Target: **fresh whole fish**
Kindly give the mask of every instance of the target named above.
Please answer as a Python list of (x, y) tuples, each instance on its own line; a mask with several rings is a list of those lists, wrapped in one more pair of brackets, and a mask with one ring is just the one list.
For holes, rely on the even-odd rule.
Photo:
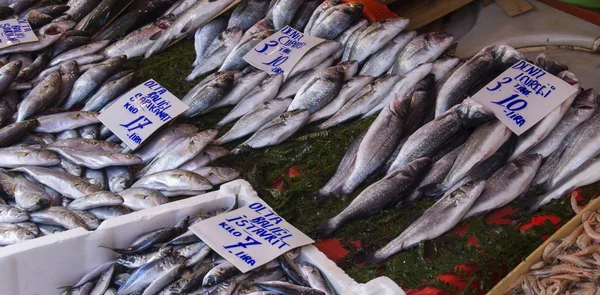
[(4, 94), (0, 99), (0, 127), (4, 125), (10, 121), (15, 113), (16, 113), (18, 104), (21, 100), (19, 96), (16, 91), (9, 91)]
[(126, 189), (131, 185), (132, 181), (132, 175), (130, 170), (128, 166), (113, 166), (105, 168), (106, 177), (108, 185), (109, 190), (114, 193), (119, 193)]
[(148, 50), (146, 51), (145, 56), (147, 58), (163, 50), (173, 41), (187, 35), (194, 33), (197, 29), (215, 16), (232, 3), (233, 3), (233, 0), (212, 1), (213, 0), (199, 0), (182, 13), (169, 27), (169, 28), (157, 34), (156, 39)]
[(65, 147), (47, 147), (48, 149), (57, 153), (69, 161), (77, 165), (78, 165), (93, 169), (100, 169), (111, 166), (121, 166), (141, 164), (143, 162), (142, 159), (135, 155), (131, 154), (115, 153), (103, 151), (82, 151)]
[(491, 111), (472, 100), (468, 99), (461, 104), (452, 108), (441, 116), (423, 126), (413, 133), (399, 151), (398, 155), (389, 168), (388, 172), (395, 170), (416, 159), (422, 157), (429, 157), (441, 146), (460, 131), (471, 126), (475, 126), (492, 118)]
[(90, 230), (96, 230), (100, 225), (101, 221), (97, 218), (91, 213), (87, 211), (81, 211), (73, 210), (75, 211), (71, 211), (76, 214), (80, 219), (84, 221), (87, 226)]
[(532, 148), (528, 153), (531, 154), (538, 153), (544, 158), (549, 157), (559, 146), (564, 139), (578, 126), (589, 119), (598, 109), (596, 98), (593, 93), (593, 90), (589, 89), (582, 92), (575, 100), (570, 108), (561, 120), (548, 136)]
[(259, 129), (254, 135), (232, 151), (233, 155), (240, 152), (241, 147), (246, 146), (255, 149), (279, 144), (290, 137), (300, 129), (306, 122), (310, 113), (308, 110), (297, 110), (293, 111), (289, 111), (272, 120)]
[(104, 151), (108, 152), (117, 153), (121, 151), (121, 147), (116, 144), (100, 140), (89, 139), (77, 138), (71, 138), (54, 141), (47, 146), (52, 147), (62, 147), (69, 148), (81, 151), (88, 151), (92, 152), (97, 151)]
[(177, 168), (200, 153), (216, 136), (219, 132), (216, 130), (207, 130), (188, 137), (160, 153), (148, 166), (144, 175), (149, 175), (154, 173)]
[(119, 194), (124, 200), (123, 206), (135, 211), (141, 210), (161, 205), (167, 203), (168, 199), (163, 194), (158, 191), (142, 187), (133, 187), (119, 192)]
[(56, 207), (52, 207), (31, 213), (31, 220), (36, 223), (40, 223), (44, 224), (61, 226), (67, 229), (73, 229), (79, 227), (81, 227), (87, 230), (89, 229), (84, 221), (76, 214), (64, 207), (54, 206)]
[(280, 281), (271, 281), (267, 282), (258, 282), (255, 284), (266, 290), (273, 291), (279, 294), (294, 294), (315, 295), (322, 295), (327, 294), (322, 291), (317, 289), (309, 288), (311, 287), (300, 286)]
[(115, 270), (115, 266), (111, 265), (108, 270), (105, 271), (100, 277), (96, 283), (94, 287), (90, 293), (90, 295), (103, 295), (104, 293), (108, 288), (111, 282), (113, 274)]
[(216, 128), (219, 128), (243, 116), (252, 110), (265, 102), (275, 98), (280, 87), (283, 81), (283, 74), (277, 74), (275, 75), (271, 75), (265, 79), (257, 86), (245, 96), (241, 100), (222, 120), (217, 123)]
[(28, 81), (32, 79), (45, 67), (49, 60), (53, 50), (47, 49), (38, 54), (38, 55), (34, 61), (30, 65), (26, 66), (23, 64), (21, 69), (18, 75), (15, 80), (15, 82), (24, 82)]
[(144, 187), (160, 191), (180, 191), (191, 190), (204, 191), (212, 188), (212, 184), (209, 181), (197, 174), (192, 172), (178, 169), (173, 169), (152, 174), (142, 177), (131, 186), (134, 187)]
[(33, 52), (42, 50), (48, 47), (60, 39), (64, 35), (65, 30), (56, 25), (50, 23), (51, 27), (45, 29), (43, 33), (38, 32), (36, 35), (39, 40), (38, 42), (26, 43), (14, 45), (0, 50), (0, 55), (23, 52)]
[(325, 60), (335, 52), (341, 48), (341, 43), (334, 41), (327, 40), (310, 49), (296, 64), (289, 73), (287, 77), (292, 77), (296, 74), (312, 69), (321, 63)]
[(102, 0), (90, 0), (86, 1), (76, 0), (69, 0), (66, 5), (69, 6), (69, 10), (65, 13), (70, 16), (73, 20), (78, 21), (85, 16), (95, 8)]
[(37, 117), (36, 119), (39, 123), (39, 125), (35, 127), (34, 131), (46, 133), (58, 133), (66, 130), (70, 130), (89, 125), (100, 123), (97, 117), (100, 114), (96, 112), (89, 112), (76, 111), (72, 112), (66, 112)]
[(52, 105), (55, 100), (59, 98), (61, 88), (61, 77), (59, 72), (55, 72), (47, 77), (32, 89), (28, 96), (24, 98), (22, 102), (19, 105), (18, 110), (17, 123), (33, 116), (34, 114), (44, 110), (48, 106)]
[(267, 78), (268, 74), (262, 71), (257, 71), (245, 75), (242, 77), (234, 81), (230, 91), (223, 97), (208, 107), (203, 113), (207, 113), (222, 107), (236, 104), (247, 94), (258, 85), (266, 78)]
[(28, 120), (11, 124), (4, 127), (0, 129), (0, 147), (4, 147), (9, 145), (17, 141), (29, 132), (35, 130), (39, 125), (39, 121), (34, 119), (35, 120)]
[(345, 82), (338, 94), (330, 103), (313, 114), (309, 118), (308, 123), (321, 120), (326, 119), (332, 116), (340, 109), (351, 99), (357, 94), (365, 87), (373, 81), (373, 76), (357, 76)]
[(310, 31), (309, 35), (319, 38), (333, 40), (338, 37), (341, 33), (352, 25), (355, 21), (359, 19), (363, 11), (364, 5), (361, 3), (346, 3), (334, 6), (324, 11), (315, 22)]
[(220, 72), (218, 76), (213, 80), (205, 84), (200, 83), (187, 93), (181, 101), (190, 107), (181, 115), (185, 118), (190, 118), (199, 114), (208, 108), (212, 104), (225, 96), (225, 95), (232, 86), (235, 78), (231, 72)]
[(8, 223), (0, 223), (0, 246), (6, 246), (18, 243), (26, 240), (30, 240), (36, 237), (33, 233), (17, 225)]
[(115, 206), (123, 204), (124, 201), (122, 197), (113, 193), (106, 191), (98, 191), (90, 194), (76, 199), (68, 204), (67, 208), (71, 210), (87, 210), (99, 207), (110, 206)]
[(258, 33), (249, 37), (245, 40), (241, 40), (240, 43), (235, 46), (227, 56), (218, 71), (228, 71), (241, 70), (245, 68), (249, 65), (243, 58), (246, 54), (256, 46), (259, 42), (268, 37), (275, 32), (270, 30)]
[(86, 103), (82, 109), (82, 111), (86, 111), (91, 112), (100, 110), (103, 107), (109, 102), (117, 98), (131, 88), (134, 78), (134, 72), (124, 77), (115, 81), (108, 82), (103, 86), (94, 94), (90, 98)]
[(147, 287), (154, 281), (170, 269), (180, 265), (179, 259), (174, 257), (165, 257), (164, 259), (153, 261), (139, 268), (134, 272), (131, 275), (123, 285), (119, 287), (117, 295), (125, 295), (140, 291)]
[[(404, 74), (420, 64), (425, 63), (432, 62), (435, 60), (453, 43), (454, 39), (453, 35), (448, 33), (427, 33), (423, 38), (423, 46), (412, 54), (411, 55), (408, 49), (412, 44), (407, 44), (407, 50), (403, 51), (392, 67), (389, 73), (396, 74)], [(414, 40), (421, 40), (419, 37)]]
[(204, 60), (206, 51), (211, 44), (221, 33), (227, 29), (227, 18), (222, 16), (218, 17), (197, 29), (194, 35), (194, 46), (196, 54), (196, 58), (192, 65), (194, 67), (200, 64)]
[(102, 40), (98, 41), (95, 41), (59, 54), (50, 61), (49, 66), (55, 66), (67, 61), (75, 59), (82, 56), (94, 54), (102, 50), (109, 45), (110, 41), (106, 40)]
[(239, 273), (239, 271), (234, 265), (229, 262), (225, 260), (221, 260), (218, 264), (210, 270), (208, 272), (205, 276), (202, 285), (205, 286), (213, 286), (218, 284)]
[(445, 78), (448, 74), (453, 72), (460, 63), (460, 59), (452, 57), (447, 57), (441, 58), (433, 62), (433, 67), (431, 73), (435, 75), (435, 81), (437, 82)]
[(229, 154), (229, 150), (222, 147), (216, 146), (207, 146), (195, 157), (185, 163), (178, 168), (189, 171), (194, 171), (200, 168), (204, 167), (208, 164), (220, 158)]
[(8, 205), (0, 205), (0, 223), (14, 223), (26, 221), (30, 219), (30, 215), (25, 211), (22, 209)]
[(78, 198), (100, 190), (97, 186), (89, 184), (84, 180), (78, 177), (71, 175), (66, 172), (45, 167), (28, 166), (24, 167), (19, 167), (12, 170), (13, 171), (25, 173), (36, 181), (55, 190), (66, 197), (73, 198)]
[(327, 236), (347, 222), (354, 219), (366, 217), (374, 215), (402, 200), (406, 196), (429, 167), (432, 161), (427, 158), (421, 158), (409, 163), (401, 168), (390, 173), (377, 182), (369, 186), (356, 197), (343, 211), (319, 226), (320, 235), (323, 237)]
[(308, 280), (310, 287), (319, 290), (323, 292), (327, 295), (332, 295), (336, 294), (329, 284), (329, 283), (325, 278), (319, 269), (315, 266), (307, 262), (302, 262), (298, 264), (302, 272)]
[(55, 106), (59, 106), (63, 104), (69, 95), (72, 89), (75, 82), (79, 76), (79, 66), (76, 61), (69, 61), (60, 66), (59, 72), (61, 76), (61, 80), (60, 93), (58, 99), (54, 102), (56, 102)]
[(198, 133), (198, 128), (189, 124), (173, 124), (165, 127), (154, 135), (152, 139), (151, 139), (138, 150), (135, 154), (140, 157), (143, 161), (145, 163), (149, 162), (157, 155), (168, 148), (171, 144), (177, 142), (188, 136)]
[(241, 174), (236, 170), (231, 168), (223, 167), (202, 167), (192, 171), (200, 175), (206, 179), (214, 186), (230, 181), (238, 177)]
[(102, 191), (107, 190), (106, 178), (103, 170), (92, 169), (87, 168), (85, 171), (83, 178), (91, 184), (94, 185), (98, 186)]
[(288, 78), (281, 86), (278, 93), (277, 93), (276, 97), (285, 97), (294, 96), (303, 85), (316, 74), (329, 67), (334, 63), (334, 57), (329, 57), (313, 69), (302, 72), (297, 74), (292, 77)]
[(435, 77), (433, 74), (429, 74), (422, 79), (407, 96), (410, 97), (410, 107), (408, 113), (408, 117), (406, 120), (406, 124), (404, 128), (405, 135), (409, 135), (413, 133), (422, 126), (427, 115), (433, 108), (432, 107), (435, 103), (435, 90), (434, 85)]
[(408, 32), (404, 32), (399, 34), (395, 37), (386, 45), (368, 58), (360, 71), (359, 75), (368, 75), (374, 77), (379, 77), (386, 73), (394, 64), (401, 50), (412, 40), (416, 37), (416, 31), (410, 31)]
[(234, 124), (230, 130), (219, 138), (213, 141), (212, 144), (216, 145), (220, 145), (251, 134), (257, 131), (261, 127), (276, 117), (284, 113), (292, 101), (292, 98), (276, 98), (262, 104), (243, 116)]
[(472, 205), (482, 192), (485, 186), (485, 181), (480, 180), (473, 182), (469, 182), (454, 191), (449, 192), (423, 213), (421, 217), (414, 222), (397, 237), (382, 248), (368, 255), (364, 259), (367, 264), (371, 264), (383, 261), (399, 251), (412, 247), (425, 240), (429, 240), (437, 237), (449, 230), (459, 223)]
[(502, 207), (527, 192), (534, 177), (542, 162), (542, 156), (538, 154), (531, 154), (522, 156), (506, 165), (497, 171), (486, 181), (486, 185), (482, 193), (463, 218), (464, 219), (489, 212), (494, 209)]
[(170, 256), (172, 254), (173, 248), (171, 247), (162, 247), (156, 251), (144, 254), (124, 255), (118, 258), (115, 263), (122, 265), (128, 268), (138, 268), (143, 266), (154, 261)]
[(553, 75), (556, 75), (561, 72), (569, 70), (567, 66), (560, 63), (552, 60), (548, 60), (545, 54), (544, 53), (540, 53), (536, 58), (535, 63), (535, 65), (543, 69)]
[(302, 32), (304, 30), (311, 18), (316, 9), (321, 5), (321, 0), (305, 0), (304, 5), (303, 3), (303, 8), (296, 12), (290, 26), (295, 29)]
[(237, 27), (233, 27), (228, 29), (227, 29), (220, 34), (207, 49), (204, 60), (196, 65), (192, 72), (186, 79), (187, 81), (191, 81), (212, 71), (220, 67), (231, 52), (240, 41), (243, 33), (241, 29)]
[(326, 0), (319, 6), (314, 10), (309, 20), (304, 29), (304, 33), (310, 33), (310, 32), (316, 21), (321, 15), (322, 13), (330, 8), (343, 3), (342, 2), (341, 0)]
[(117, 217), (129, 214), (132, 211), (127, 208), (123, 206), (111, 206), (107, 207), (101, 207), (90, 209), (87, 211), (93, 214), (94, 216), (100, 220), (106, 220)]
[(0, 148), (0, 167), (7, 168), (15, 168), (21, 166), (26, 166), (30, 165), (39, 166), (51, 166), (60, 164), (60, 158), (54, 154), (48, 151), (36, 149), (28, 147), (9, 147), (5, 148)]
[(65, 52), (70, 50), (84, 45), (90, 42), (90, 38), (86, 36), (69, 36), (64, 39), (65, 40), (60, 40), (53, 45), (52, 52), (52, 57), (55, 57)]
[(227, 28), (237, 27), (244, 31), (248, 30), (251, 27), (265, 16), (269, 8), (269, 0), (246, 0), (237, 4), (230, 17), (228, 23)]
[(371, 55), (379, 50), (407, 27), (409, 20), (404, 18), (393, 18), (375, 22), (370, 25), (364, 30), (360, 32), (349, 53), (348, 60), (355, 60), (362, 64)]
[(0, 94), (4, 94), (15, 80), (17, 77), (22, 67), (23, 61), (17, 60), (11, 62), (4, 65), (0, 68)]
[(304, 84), (298, 91), (288, 108), (288, 111), (307, 109), (311, 114), (314, 113), (326, 105), (337, 96), (343, 85), (344, 81), (344, 73), (337, 65), (326, 69), (315, 75)]
[(305, 1), (303, 0), (278, 0), (273, 7), (271, 12), (274, 26), (276, 30), (280, 30), (286, 26), (291, 24), (294, 16), (299, 9), (301, 9)]
[(14, 197), (17, 207), (30, 212), (38, 210), (50, 203), (50, 197), (43, 187), (36, 183), (31, 181), (24, 177), (19, 175), (14, 175), (4, 172), (0, 172), (0, 185), (6, 193)]
[(252, 27), (245, 31), (240, 42), (241, 43), (245, 41), (252, 36), (259, 33), (264, 31), (275, 30), (274, 27), (272, 19), (268, 18), (264, 18), (256, 23)]

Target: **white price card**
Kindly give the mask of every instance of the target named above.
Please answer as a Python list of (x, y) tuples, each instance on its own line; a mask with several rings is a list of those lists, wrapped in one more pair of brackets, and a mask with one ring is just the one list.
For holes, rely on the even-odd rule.
[(497, 118), (510, 128), (515, 134), (520, 135), (541, 120), (563, 102), (577, 93), (577, 89), (561, 79), (526, 61), (521, 60), (504, 72), (474, 95), (473, 99), (491, 109)]
[(291, 27), (287, 26), (274, 34), (260, 42), (242, 58), (253, 66), (270, 74), (282, 73), (286, 79), (287, 76), (300, 59), (312, 48), (326, 40), (307, 35)]
[(191, 231), (195, 234), (213, 250), (226, 259), (244, 273), (261, 266), (276, 258), (282, 254), (298, 247), (314, 243), (313, 240), (290, 224), (262, 202), (255, 202), (239, 209), (213, 217), (190, 226)]
[(11, 19), (0, 21), (0, 48), (3, 48), (23, 43), (35, 42), (39, 41), (27, 20), (22, 18), (15, 18)]
[(98, 119), (116, 135), (131, 148), (135, 149), (154, 132), (180, 114), (189, 108), (186, 104), (182, 102), (175, 96), (155, 81), (151, 79), (138, 86), (121, 96), (108, 108), (99, 115)]

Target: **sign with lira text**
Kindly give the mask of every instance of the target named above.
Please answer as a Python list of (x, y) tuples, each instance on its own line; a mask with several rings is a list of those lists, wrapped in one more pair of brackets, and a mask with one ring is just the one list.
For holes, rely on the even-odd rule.
[(135, 149), (154, 132), (189, 108), (186, 104), (182, 102), (175, 96), (155, 81), (150, 79), (121, 96), (108, 108), (99, 115), (98, 119), (125, 143), (131, 148)]
[(0, 48), (3, 48), (23, 43), (35, 42), (39, 41), (27, 20), (22, 18), (15, 18), (11, 19), (0, 21)]
[(314, 243), (309, 237), (291, 225), (266, 205), (260, 202), (256, 202), (230, 212), (221, 214), (190, 226), (190, 230), (195, 234), (213, 250), (226, 259), (244, 273), (267, 263), (284, 253), (301, 246)]
[(561, 79), (526, 61), (521, 60), (500, 75), (473, 96), (472, 98), (492, 110), (496, 117), (511, 129), (515, 134), (520, 135), (533, 126), (566, 100), (577, 93), (577, 89)]
[(289, 73), (302, 57), (312, 48), (326, 40), (307, 35), (293, 28), (286, 26), (274, 34), (260, 42), (242, 58), (253, 66), (270, 74), (282, 73), (286, 79)]

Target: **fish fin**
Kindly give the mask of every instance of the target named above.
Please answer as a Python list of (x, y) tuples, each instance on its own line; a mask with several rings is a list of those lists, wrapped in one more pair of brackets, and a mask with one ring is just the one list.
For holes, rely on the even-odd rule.
[(158, 40), (162, 33), (162, 31), (160, 31), (156, 33), (149, 37), (149, 39), (153, 41)]
[(323, 223), (318, 226), (317, 230), (320, 238), (324, 238), (328, 236), (336, 230), (337, 228), (332, 225), (331, 223), (331, 219)]
[(187, 34), (187, 33), (190, 29), (192, 25), (192, 23), (190, 20), (189, 22), (185, 24), (182, 28), (180, 32), (182, 34)]
[(447, 191), (442, 188), (441, 184), (437, 184), (433, 183), (435, 184), (430, 184), (420, 187), (419, 190), (426, 196), (437, 198), (441, 197), (441, 196)]

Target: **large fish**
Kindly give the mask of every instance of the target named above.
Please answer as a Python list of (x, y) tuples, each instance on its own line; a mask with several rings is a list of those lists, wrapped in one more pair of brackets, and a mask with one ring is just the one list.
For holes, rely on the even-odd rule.
[(141, 158), (145, 163), (149, 162), (157, 155), (167, 149), (168, 146), (181, 140), (187, 136), (197, 133), (199, 131), (197, 127), (189, 124), (173, 124), (167, 126), (154, 135), (153, 138), (143, 145), (135, 154)]
[(24, 173), (36, 181), (51, 188), (66, 197), (71, 198), (78, 198), (100, 190), (98, 186), (92, 185), (81, 178), (71, 175), (66, 172), (44, 167), (26, 166), (24, 167), (19, 167), (12, 170), (13, 171)]
[(424, 125), (411, 135), (400, 150), (398, 155), (389, 168), (388, 172), (395, 170), (416, 159), (422, 157), (431, 157), (435, 151), (460, 131), (472, 126), (475, 126), (491, 119), (493, 115), (491, 111), (483, 106), (472, 100), (468, 99), (461, 104), (452, 108), (445, 113), (434, 120)]
[(448, 33), (427, 33), (424, 37), (424, 42), (422, 47), (412, 54), (407, 54), (407, 51), (404, 51), (394, 64), (389, 72), (392, 74), (398, 74), (402, 75), (411, 70), (420, 64), (434, 61), (453, 43), (454, 39), (453, 35)]
[(190, 118), (195, 116), (206, 110), (209, 106), (223, 97), (229, 91), (233, 84), (234, 80), (234, 75), (230, 72), (219, 72), (219, 75), (217, 76), (211, 81), (205, 84), (200, 83), (187, 93), (181, 101), (190, 107), (181, 115), (185, 118)]
[(308, 123), (321, 120), (326, 119), (332, 116), (339, 110), (351, 99), (357, 94), (365, 87), (373, 81), (373, 76), (356, 76), (349, 80), (343, 85), (338, 94), (331, 102), (310, 116)]
[(154, 42), (144, 55), (147, 58), (165, 49), (171, 42), (194, 32), (201, 26), (218, 14), (224, 9), (234, 2), (234, 0), (199, 0), (181, 14), (171, 25), (168, 29), (158, 33)]
[(382, 248), (364, 257), (364, 261), (368, 264), (374, 264), (385, 260), (394, 254), (400, 251), (414, 246), (423, 241), (430, 240), (438, 237), (446, 232), (458, 224), (481, 193), (485, 186), (485, 181), (480, 180), (475, 182), (470, 182), (462, 186), (455, 191), (449, 192), (428, 209), (424, 212), (422, 216), (410, 225), (397, 237)]
[(534, 177), (542, 162), (542, 157), (538, 154), (531, 154), (522, 156), (502, 167), (487, 179), (485, 187), (482, 193), (469, 210), (463, 219), (483, 214), (489, 212), (494, 209), (502, 207), (527, 192)]
[(274, 26), (276, 30), (280, 30), (286, 26), (291, 24), (294, 16), (299, 9), (301, 9), (305, 1), (303, 0), (278, 0), (272, 8), (272, 17)]
[(386, 45), (368, 58), (360, 71), (359, 75), (369, 75), (375, 77), (379, 77), (386, 73), (394, 64), (400, 52), (410, 41), (416, 37), (416, 31), (410, 31), (408, 32), (404, 32), (399, 34), (395, 37)]
[(251, 50), (260, 42), (274, 33), (274, 31), (268, 30), (253, 35), (249, 37), (245, 40), (242, 39), (230, 52), (225, 59), (218, 71), (227, 71), (242, 70), (250, 65), (248, 63), (243, 57)]
[(319, 226), (320, 235), (324, 237), (329, 235), (338, 228), (348, 221), (359, 218), (371, 216), (377, 214), (386, 208), (392, 206), (396, 203), (401, 201), (407, 195), (431, 164), (431, 160), (427, 158), (422, 158), (414, 161), (399, 169), (394, 171), (365, 189), (341, 212), (334, 217)]
[(208, 107), (203, 113), (207, 113), (222, 107), (236, 104), (247, 94), (253, 89), (269, 75), (262, 71), (255, 71), (247, 74), (240, 78), (235, 80), (232, 86), (230, 91), (222, 98)]
[(211, 21), (197, 29), (194, 35), (194, 46), (196, 54), (196, 58), (192, 65), (194, 67), (200, 64), (205, 59), (205, 55), (206, 51), (211, 44), (221, 33), (227, 29), (227, 18), (223, 16), (220, 16)]
[(350, 27), (355, 21), (359, 19), (364, 7), (363, 3), (346, 3), (334, 6), (324, 11), (315, 22), (310, 31), (309, 35), (319, 38), (330, 40), (334, 40), (336, 38), (344, 31)]
[(310, 33), (311, 30), (317, 19), (320, 17), (322, 13), (330, 8), (340, 4), (343, 2), (340, 0), (326, 0), (314, 10), (304, 29), (304, 33)]
[(310, 79), (299, 89), (289, 107), (288, 111), (303, 109), (307, 109), (312, 114), (324, 107), (336, 97), (344, 84), (344, 72), (339, 66), (335, 66), (326, 69), (315, 75)]
[(294, 96), (303, 85), (316, 74), (329, 67), (333, 65), (334, 61), (334, 58), (330, 56), (321, 63), (315, 67), (313, 69), (298, 73), (293, 76), (288, 78), (281, 86), (278, 92), (276, 97), (285, 97)]
[(229, 54), (239, 42), (242, 36), (242, 30), (236, 26), (231, 28), (227, 29), (216, 38), (206, 51), (204, 60), (196, 65), (191, 74), (186, 77), (186, 81), (191, 81), (212, 71), (220, 67), (223, 63)]
[(310, 49), (294, 66), (290, 72), (289, 71), (288, 77), (292, 77), (297, 74), (312, 69), (320, 64), (324, 61), (334, 53), (342, 47), (341, 43), (334, 41), (327, 40)]
[(403, 30), (407, 27), (409, 20), (405, 18), (392, 18), (375, 22), (370, 25), (358, 35), (349, 53), (348, 60), (355, 60), (362, 64), (368, 57), (382, 48)]
[(61, 89), (61, 77), (59, 72), (54, 72), (54, 73), (46, 77), (38, 84), (31, 91), (23, 100), (19, 105), (18, 110), (17, 123), (31, 117), (35, 114), (38, 113), (54, 103), (59, 97)]

